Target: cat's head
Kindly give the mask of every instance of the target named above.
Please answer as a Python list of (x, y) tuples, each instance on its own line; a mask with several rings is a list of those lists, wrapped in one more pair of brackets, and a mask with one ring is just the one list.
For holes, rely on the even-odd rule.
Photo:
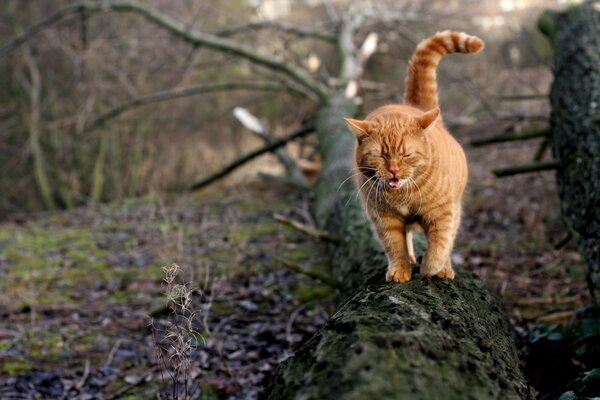
[(435, 108), (417, 117), (411, 116), (395, 111), (385, 112), (367, 120), (345, 119), (357, 139), (356, 160), (359, 171), (369, 178), (378, 177), (377, 182), (386, 188), (392, 190), (401, 188), (417, 175), (420, 169), (427, 164), (428, 150), (426, 135), (435, 125), (439, 118), (440, 112), (439, 108)]

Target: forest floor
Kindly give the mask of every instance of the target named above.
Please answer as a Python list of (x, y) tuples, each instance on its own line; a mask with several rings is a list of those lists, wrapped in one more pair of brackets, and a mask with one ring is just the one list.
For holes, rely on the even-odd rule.
[[(322, 325), (334, 308), (335, 289), (286, 268), (284, 260), (326, 273), (329, 264), (328, 245), (273, 220), (276, 212), (311, 225), (311, 194), (269, 182), (251, 181), (230, 187), (209, 189), (198, 194), (133, 199), (113, 204), (59, 212), (16, 215), (0, 225), (0, 398), (20, 399), (165, 398), (186, 391), (201, 399), (255, 399), (276, 365)], [(470, 188), (465, 200), (464, 218), (453, 256), (456, 267), (476, 271), (504, 300), (525, 370), (542, 398), (555, 396), (583, 366), (569, 361), (571, 372), (559, 382), (553, 376), (565, 368), (563, 356), (548, 355), (548, 343), (578, 316), (579, 309), (590, 301), (585, 283), (583, 262), (573, 242), (557, 250), (553, 244), (566, 234), (560, 215), (554, 175), (550, 172), (496, 179), (490, 172), (492, 168), (530, 162), (538, 142), (497, 145), (478, 149), (466, 145), (471, 169)], [(181, 267), (177, 281), (192, 285), (192, 308), (198, 311), (189, 330), (185, 323), (186, 312), (176, 307), (178, 318), (167, 305), (164, 267), (175, 263)], [(464, 144), (469, 137), (498, 134), (499, 124), (489, 123), (489, 131), (464, 129), (457, 135)], [(180, 337), (190, 350), (174, 354)], [(194, 382), (185, 387), (183, 375)], [(179, 380), (172, 373), (178, 364)]]

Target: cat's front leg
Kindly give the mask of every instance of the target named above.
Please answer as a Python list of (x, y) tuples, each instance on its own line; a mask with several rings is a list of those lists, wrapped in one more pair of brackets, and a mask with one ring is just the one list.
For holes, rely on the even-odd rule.
[(456, 225), (452, 214), (448, 213), (437, 217), (435, 220), (426, 227), (426, 233), (428, 244), (428, 249), (421, 265), (421, 273), (428, 276), (437, 276), (441, 278), (454, 279), (454, 271), (451, 264), (450, 256), (455, 236)]
[(401, 283), (411, 280), (412, 271), (410, 266), (406, 238), (406, 234), (404, 221), (392, 216), (384, 216), (382, 217), (377, 217), (373, 219), (378, 235), (384, 246), (389, 262), (385, 280)]

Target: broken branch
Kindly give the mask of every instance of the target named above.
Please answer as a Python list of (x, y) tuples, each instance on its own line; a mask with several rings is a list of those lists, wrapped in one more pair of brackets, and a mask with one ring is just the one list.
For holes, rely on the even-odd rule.
[(336, 42), (337, 38), (334, 34), (330, 34), (319, 31), (306, 28), (296, 27), (281, 22), (271, 21), (263, 21), (261, 22), (251, 23), (223, 30), (217, 33), (218, 36), (226, 37), (251, 30), (272, 29), (293, 34), (300, 37), (305, 37), (318, 39), (330, 42)]
[(202, 188), (218, 180), (227, 175), (242, 165), (261, 155), (274, 150), (298, 138), (305, 136), (314, 130), (314, 126), (308, 126), (298, 130), (291, 134), (283, 138), (277, 140), (268, 145), (253, 151), (239, 158), (221, 170), (199, 181), (188, 188), (189, 191), (194, 191)]
[(550, 129), (546, 128), (547, 129), (536, 130), (521, 132), (515, 132), (508, 134), (504, 134), (481, 139), (477, 139), (470, 141), (470, 144), (475, 147), (483, 146), (488, 144), (504, 142), (527, 140), (542, 137), (546, 137), (550, 135)]
[(340, 239), (331, 233), (324, 230), (318, 229), (303, 223), (299, 221), (288, 218), (280, 214), (274, 214), (273, 217), (276, 221), (280, 222), (292, 227), (297, 230), (312, 237), (328, 241), (334, 243), (339, 243)]
[(533, 163), (528, 165), (511, 167), (499, 169), (494, 169), (493, 172), (496, 177), (502, 177), (509, 176), (526, 173), (536, 172), (555, 169), (559, 167), (560, 163), (556, 160), (553, 160), (545, 162)]
[[(276, 139), (267, 129), (265, 125), (260, 120), (245, 109), (241, 107), (237, 107), (232, 111), (237, 120), (249, 130), (264, 141), (265, 144), (270, 144)], [(308, 181), (292, 157), (285, 148), (281, 147), (273, 151), (279, 160), (284, 166), (291, 179), (308, 187)]]
[(334, 278), (326, 274), (315, 271), (304, 267), (298, 263), (282, 258), (278, 257), (274, 257), (275, 260), (280, 263), (287, 268), (295, 272), (308, 276), (325, 284), (331, 287), (339, 290), (343, 290), (343, 285), (338, 281)]

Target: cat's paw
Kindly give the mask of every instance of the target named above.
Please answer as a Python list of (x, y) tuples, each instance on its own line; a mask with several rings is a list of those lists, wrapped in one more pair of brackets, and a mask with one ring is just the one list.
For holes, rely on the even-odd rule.
[(420, 269), (420, 273), (425, 276), (434, 276), (441, 272), (444, 268), (442, 263), (436, 263), (432, 262), (426, 254), (423, 259), (421, 263)]
[(437, 277), (445, 279), (454, 279), (455, 275), (455, 273), (452, 267), (453, 266), (447, 265), (441, 271), (436, 274), (436, 278)]
[(386, 275), (386, 281), (390, 282), (391, 281), (399, 283), (402, 283), (410, 281), (412, 273), (411, 268), (407, 267), (389, 266)]
[(413, 265), (417, 263), (416, 257), (413, 255), (409, 254), (408, 258), (410, 266), (411, 265)]

